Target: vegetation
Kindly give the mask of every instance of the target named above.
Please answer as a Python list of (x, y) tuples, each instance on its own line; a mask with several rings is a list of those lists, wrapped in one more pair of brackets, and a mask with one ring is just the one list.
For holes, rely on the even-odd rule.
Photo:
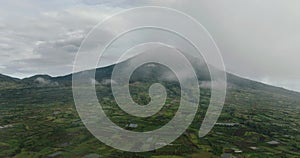
[[(143, 153), (132, 153), (120, 151), (105, 145), (91, 135), (82, 123), (77, 113), (73, 102), (70, 76), (56, 78), (41, 76), (37, 76), (23, 80), (1, 77), (0, 92), (0, 157), (14, 157), (18, 158), (29, 157), (68, 157), (72, 158), (79, 157), (142, 157), (165, 158), (198, 157), (218, 157), (232, 155), (239, 157), (300, 157), (300, 94), (282, 89), (247, 80), (228, 74), (229, 86), (225, 106), (217, 124), (209, 134), (202, 138), (198, 138), (198, 131), (208, 106), (210, 94), (210, 89), (201, 88), (201, 96), (197, 115), (190, 127), (173, 143), (157, 150)], [(162, 110), (153, 116), (143, 119), (129, 115), (120, 109), (115, 102), (110, 90), (110, 85), (100, 83), (109, 75), (111, 67), (97, 70), (102, 76), (95, 74), (99, 83), (96, 87), (99, 100), (109, 118), (122, 128), (135, 131), (148, 131), (159, 128), (171, 120), (177, 110), (180, 99), (180, 86), (175, 82), (169, 82), (152, 79), (145, 79), (138, 82), (138, 78), (130, 82), (130, 89), (133, 100), (142, 105), (149, 103), (148, 89), (151, 84), (158, 81), (167, 86), (168, 98)], [(44, 77), (48, 84), (41, 84), (36, 78)], [(130, 123), (138, 124), (136, 128), (126, 127)], [(279, 144), (267, 144), (271, 141), (275, 141)]]

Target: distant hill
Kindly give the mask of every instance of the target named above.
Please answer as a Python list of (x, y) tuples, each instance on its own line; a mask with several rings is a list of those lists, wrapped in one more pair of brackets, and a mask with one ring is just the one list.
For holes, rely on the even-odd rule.
[(20, 79), (15, 78), (1, 74), (0, 75), (0, 87), (3, 88), (15, 88), (23, 85), (22, 84), (22, 83)]
[(17, 82), (21, 80), (16, 78), (15, 78), (1, 74), (0, 75), (0, 82)]

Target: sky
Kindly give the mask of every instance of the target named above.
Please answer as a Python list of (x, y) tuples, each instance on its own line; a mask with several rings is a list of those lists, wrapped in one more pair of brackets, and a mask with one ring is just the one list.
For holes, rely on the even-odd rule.
[(221, 52), (227, 71), (243, 77), (273, 85), (293, 90), (300, 91), (300, 62), (297, 61), (300, 59), (300, 8), (300, 1), (292, 0), (247, 0), (243, 1), (237, 0), (166, 0), (162, 1), (156, 0), (149, 0), (145, 1), (135, 0), (53, 0), (49, 1), (33, 0), (25, 0), (21, 1), (13, 0), (0, 0), (0, 73), (21, 78), (37, 74), (49, 74), (53, 76), (65, 75), (72, 72), (74, 58), (81, 43), (88, 33), (94, 26), (108, 17), (120, 11), (134, 7), (150, 5), (155, 6), (161, 6), (173, 8), (179, 10), (188, 14), (197, 20), (209, 31), (219, 48)]

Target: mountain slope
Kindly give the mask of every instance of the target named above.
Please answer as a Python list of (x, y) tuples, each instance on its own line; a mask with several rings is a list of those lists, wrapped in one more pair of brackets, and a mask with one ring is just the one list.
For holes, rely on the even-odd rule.
[[(295, 92), (249, 80), (227, 73), (228, 83), (227, 95), (223, 110), (216, 124), (210, 133), (203, 138), (197, 138), (198, 131), (209, 104), (210, 93), (209, 86), (210, 82), (205, 66), (201, 66), (202, 71), (197, 71), (200, 83), (209, 85), (202, 87), (199, 106), (195, 119), (187, 130), (170, 145), (154, 151), (139, 153), (123, 152), (105, 145), (95, 138), (83, 125), (76, 111), (72, 94), (72, 75), (53, 77), (46, 75), (38, 75), (20, 80), (1, 75), (1, 82), (4, 86), (0, 86), (0, 157), (50, 157), (54, 155), (58, 157), (83, 157), (91, 155), (101, 155), (101, 157), (198, 157), (221, 157), (225, 155), (239, 157), (299, 157), (300, 143), (300, 117), (300, 94)], [(135, 102), (144, 105), (150, 101), (148, 93), (149, 87), (154, 82), (166, 83), (168, 97), (163, 108), (155, 115), (144, 119), (132, 116), (121, 110), (115, 102), (110, 89), (110, 77), (115, 65), (96, 69), (95, 80), (87, 80), (91, 83), (97, 83), (96, 88), (97, 96), (106, 114), (114, 123), (120, 127), (137, 132), (158, 129), (172, 119), (178, 108), (180, 100), (180, 88), (175, 80), (163, 77), (171, 72), (165, 67), (154, 63), (138, 68), (132, 75), (130, 87), (131, 96)], [(130, 59), (118, 64), (127, 67), (130, 63)], [(73, 75), (81, 75), (89, 71), (82, 71)], [(267, 142), (277, 142), (280, 144), (272, 145)], [(134, 124), (136, 128), (129, 128), (129, 124)], [(12, 86), (7, 86), (8, 82)]]

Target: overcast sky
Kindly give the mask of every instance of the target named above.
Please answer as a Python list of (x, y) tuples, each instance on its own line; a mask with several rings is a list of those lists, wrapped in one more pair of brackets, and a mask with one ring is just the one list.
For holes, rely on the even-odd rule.
[(300, 55), (300, 1), (292, 0), (225, 0), (221, 1), (217, 0), (150, 0), (146, 1), (134, 0), (55, 0), (48, 1), (34, 0), (25, 0), (21, 1), (13, 0), (0, 0), (0, 73), (20, 78), (30, 76), (36, 74), (49, 74), (53, 76), (68, 74), (72, 72), (72, 64), (76, 53), (82, 41), (90, 29), (105, 18), (124, 9), (138, 6), (149, 5), (156, 5), (170, 7), (183, 11), (195, 18), (210, 32), (220, 49), (224, 60), (227, 71), (237, 74), (241, 76), (274, 85), (294, 90), (300, 91), (300, 62), (298, 62)]

